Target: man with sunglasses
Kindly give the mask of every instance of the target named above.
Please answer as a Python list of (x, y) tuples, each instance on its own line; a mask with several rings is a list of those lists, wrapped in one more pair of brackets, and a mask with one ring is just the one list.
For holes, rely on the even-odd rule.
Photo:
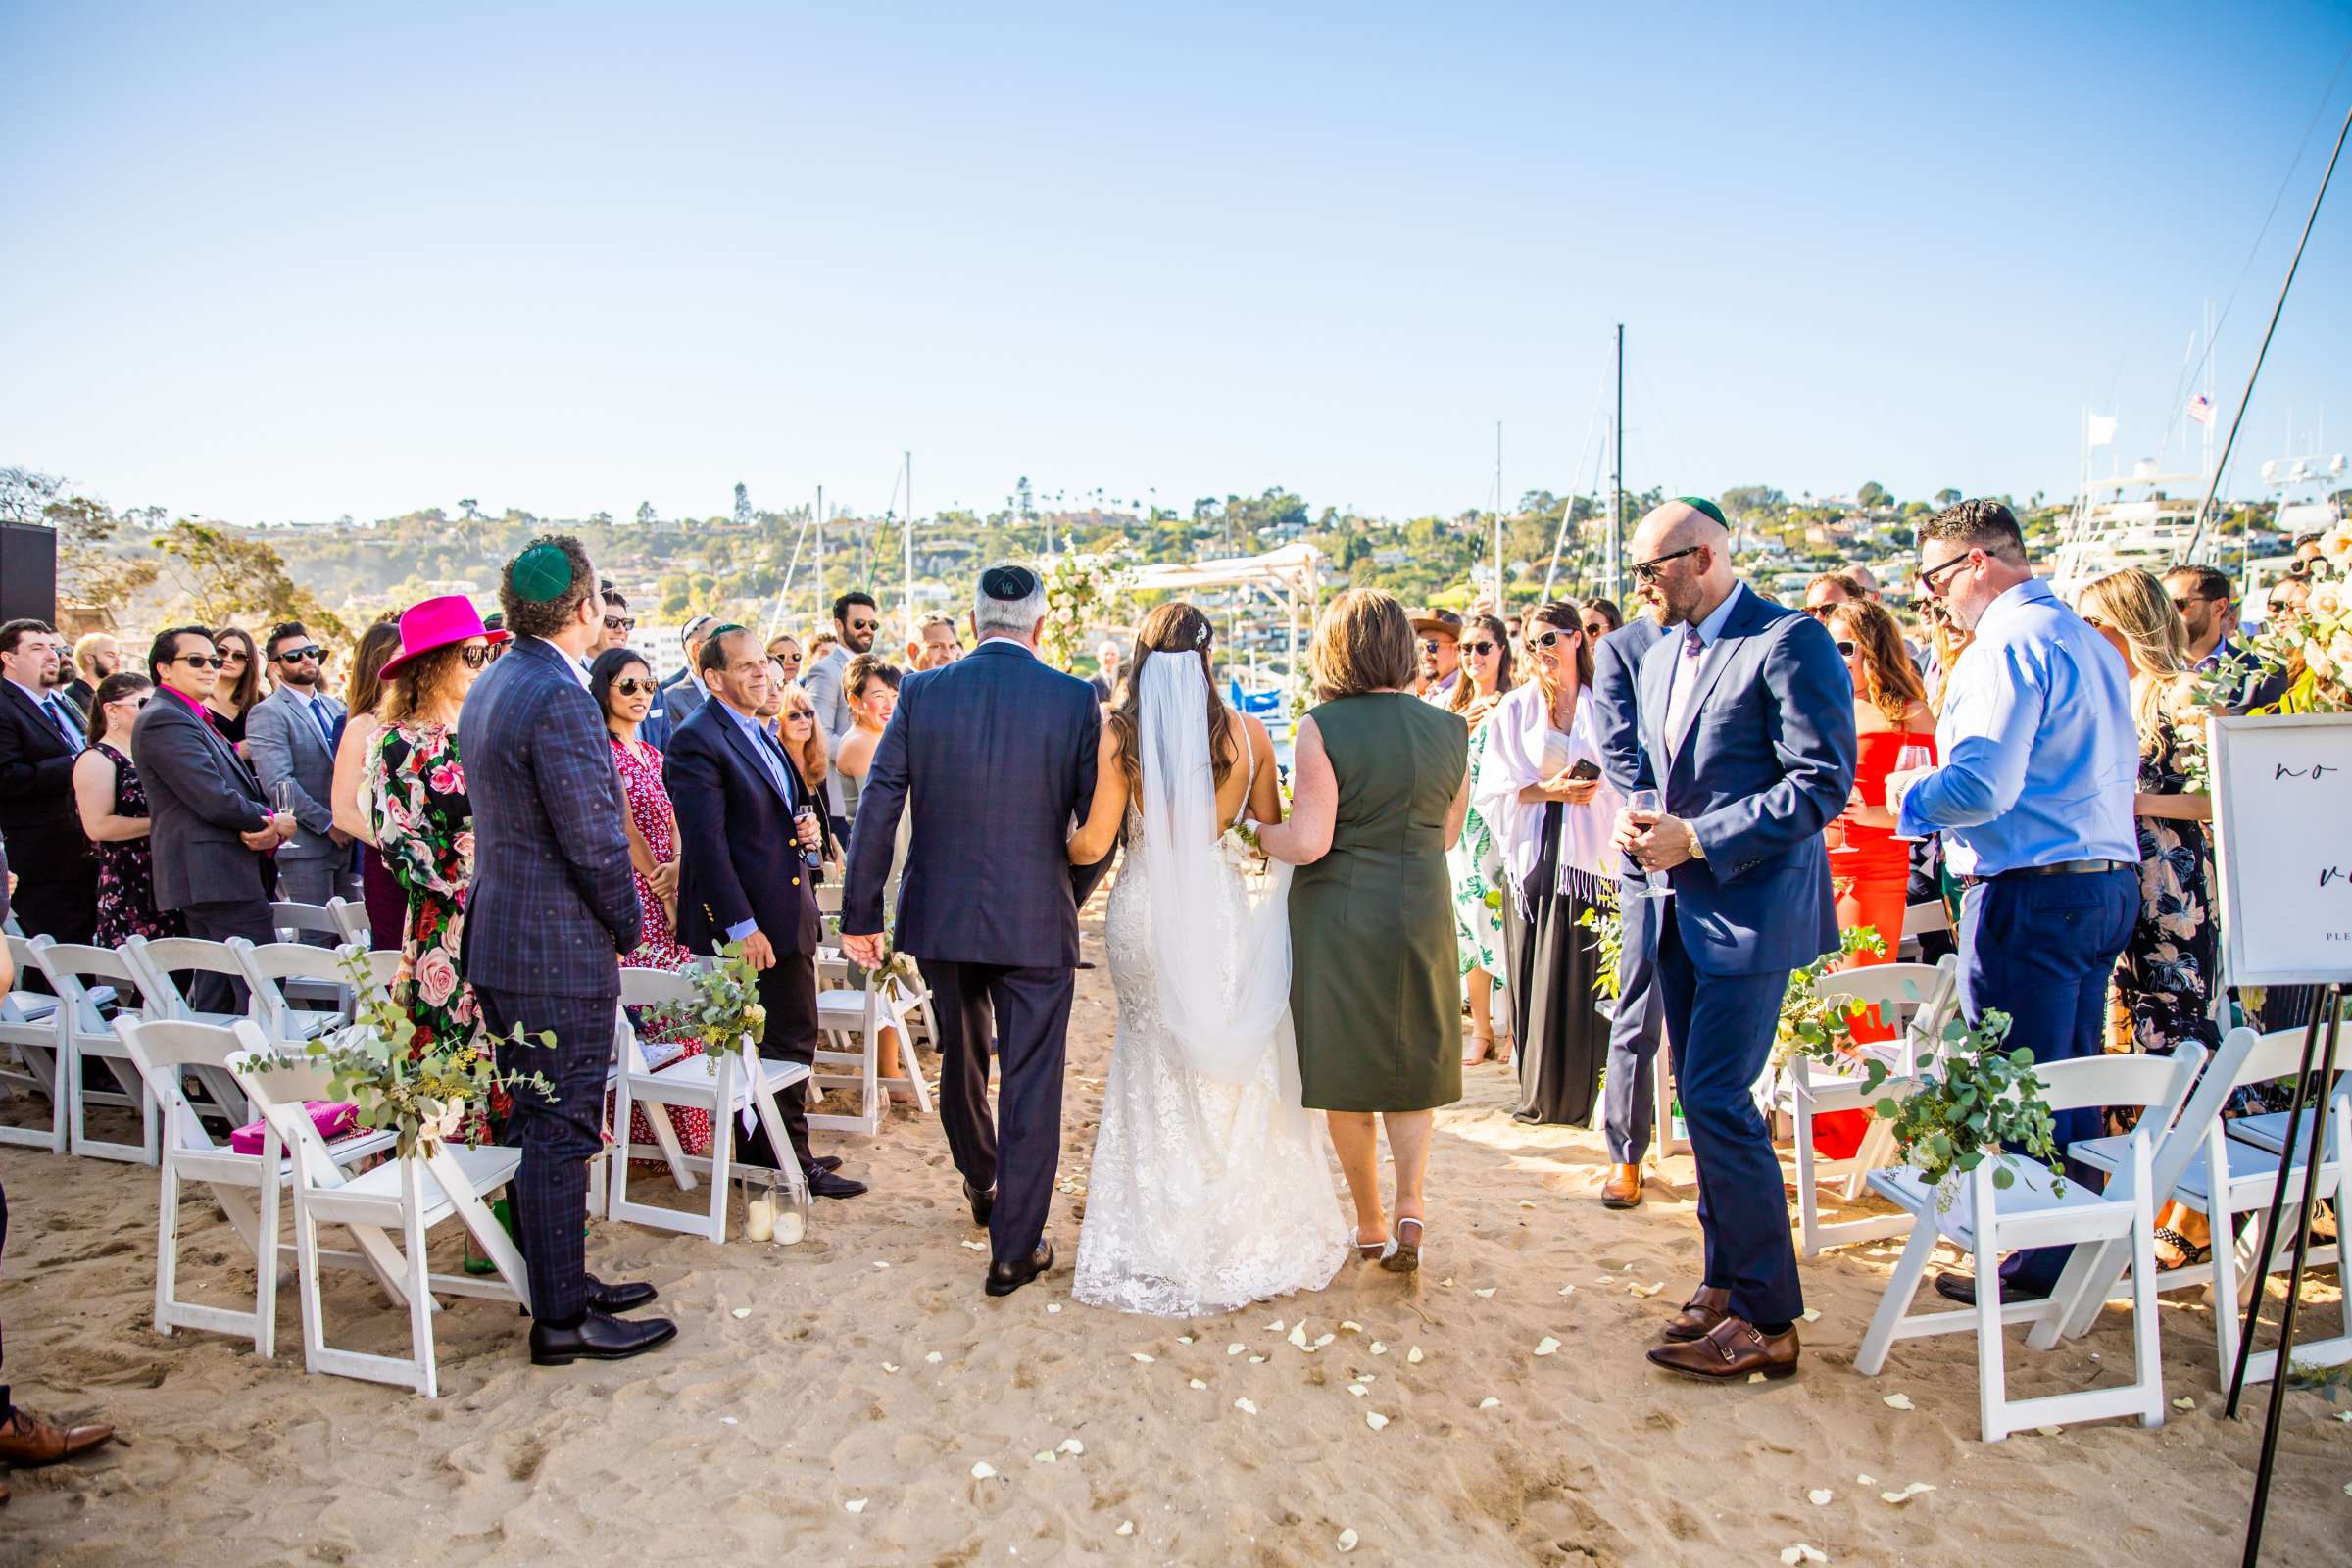
[[(2010, 1039), (2046, 1063), (2100, 1054), (2110, 974), (2139, 915), (2138, 841), (2133, 812), (2139, 759), (2127, 671), (2106, 642), (2034, 574), (2012, 512), (1996, 500), (1970, 500), (1933, 515), (1918, 529), (1921, 591), (1941, 601), (1952, 622), (1975, 632), (1974, 644), (1948, 674), (1936, 739), (1942, 766), (1890, 775), (1886, 789), (1905, 838), (1940, 833), (1948, 866), (1965, 885), (1959, 935), (1962, 1007), (1972, 1025), (1992, 1009), (2011, 1016)], [(2001, 1267), (2000, 1293), (2009, 1300), (2047, 1298), (2071, 1249), (2045, 1247), (2015, 1254)], [(2057, 1113), (2055, 1136), (2060, 1149), (2105, 1130), (2096, 1106)], [(1936, 1282), (1946, 1298), (1974, 1304), (1978, 1281), (1946, 1271)]]
[(262, 646), (265, 660), (276, 686), (247, 716), (246, 753), (266, 796), (273, 802), (284, 789), (297, 828), (276, 856), (281, 897), (321, 906), (337, 896), (358, 902), (363, 896), (351, 836), (334, 826), (330, 803), (335, 744), (344, 713), (343, 705), (322, 692), (324, 651), (300, 622), (288, 621), (271, 628)]
[(1450, 611), (1425, 612), (1412, 617), (1411, 624), (1417, 639), (1418, 673), (1417, 692), (1427, 701), (1442, 707), (1449, 704), (1459, 673), (1461, 616)]
[[(836, 644), (801, 677), (813, 706), (829, 756), (836, 752), (855, 721), (842, 681), (850, 660), (872, 649), (881, 624), (880, 612), (873, 596), (858, 589), (838, 596), (832, 606)], [(847, 843), (851, 831), (838, 770), (828, 769), (823, 791), (837, 842)]]
[(1851, 682), (1822, 624), (1747, 590), (1733, 574), (1730, 533), (1714, 502), (1686, 496), (1644, 516), (1633, 540), (1638, 587), (1671, 630), (1642, 659), (1638, 709), (1643, 743), (1636, 787), (1657, 791), (1663, 810), (1620, 812), (1616, 843), (1647, 871), (1670, 876), (1658, 937), (1657, 979), (1685, 1121), (1698, 1166), (1704, 1280), (1647, 1358), (1679, 1375), (1721, 1381), (1786, 1377), (1797, 1370), (1802, 1298), (1778, 1156), (1750, 1091), (1766, 1064), (1789, 972), (1839, 946), (1823, 829), (1847, 804), (1858, 759)]
[[(212, 724), (205, 705), (220, 678), (221, 658), (206, 628), (181, 625), (158, 633), (147, 660), (156, 695), (140, 711), (131, 731), (131, 758), (148, 798), (153, 889), (157, 909), (181, 911), (191, 937), (217, 942), (241, 936), (261, 946), (277, 940), (270, 905), (273, 876), (269, 858), (298, 831), (292, 813), (275, 813), (251, 769)], [(218, 974), (197, 974), (187, 999), (200, 1012), (243, 1011), (245, 986)]]

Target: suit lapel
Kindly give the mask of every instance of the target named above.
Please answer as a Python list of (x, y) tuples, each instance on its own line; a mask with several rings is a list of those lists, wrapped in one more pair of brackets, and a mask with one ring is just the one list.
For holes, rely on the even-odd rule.
[(788, 784), (779, 790), (777, 779), (780, 768), (773, 770), (767, 765), (770, 759), (760, 758), (758, 743), (746, 733), (736, 714), (730, 709), (721, 717), (721, 726), (727, 734), (729, 741), (759, 780), (782, 796), (789, 814), (794, 806)]
[[(1688, 738), (1722, 672), (1736, 653), (1732, 641), (1747, 632), (1750, 611), (1747, 591), (1742, 587), (1735, 590), (1740, 597), (1728, 616), (1715, 643), (1707, 649), (1693, 677), (1694, 690), (1683, 712), (1681, 732), (1670, 737), (1673, 756), (1679, 760), (1684, 755)], [(1680, 655), (1679, 638), (1668, 640), (1674, 644), (1677, 659)]]
[(1672, 635), (1659, 638), (1645, 652), (1638, 667), (1639, 698), (1638, 716), (1642, 735), (1642, 745), (1650, 757), (1652, 776), (1661, 793), (1666, 789), (1668, 754), (1664, 745), (1666, 702), (1670, 692), (1673, 660), (1679, 651), (1679, 640)]
[(46, 738), (56, 755), (73, 755), (64, 735), (44, 707), (30, 698), (11, 680), (2, 682), (25, 722), (35, 726)]

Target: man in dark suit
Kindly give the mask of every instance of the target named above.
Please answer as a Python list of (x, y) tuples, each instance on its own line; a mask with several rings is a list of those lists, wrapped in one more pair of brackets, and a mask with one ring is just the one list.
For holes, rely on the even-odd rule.
[[(814, 893), (815, 872), (805, 858), (824, 845), (822, 797), (808, 787), (758, 716), (771, 695), (770, 663), (755, 633), (731, 624), (711, 632), (698, 655), (709, 698), (679, 729), (665, 758), (664, 781), (674, 808), (680, 845), (678, 939), (693, 952), (710, 953), (736, 941), (756, 972), (766, 1022), (760, 1048), (762, 1056), (812, 1066), (819, 1036), (813, 960), (821, 922)], [(847, 1199), (867, 1189), (820, 1163), (809, 1152), (805, 1082), (780, 1096), (779, 1107), (792, 1150), (767, 1150), (764, 1129), (756, 1130), (744, 1148), (747, 1163), (777, 1163), (788, 1153), (797, 1159), (814, 1196)]]
[(274, 802), (281, 787), (289, 791), (297, 832), (276, 856), (281, 891), (291, 901), (322, 906), (338, 896), (357, 903), (363, 897), (351, 837), (332, 825), (331, 793), (335, 741), (345, 717), (342, 703), (320, 691), (323, 652), (301, 623), (288, 621), (271, 628), (261, 651), (277, 683), (274, 690), (246, 714), (246, 753), (266, 796)]
[(1648, 1359), (1680, 1374), (1723, 1380), (1795, 1372), (1802, 1300), (1778, 1157), (1749, 1090), (1764, 1069), (1788, 973), (1839, 945), (1822, 830), (1849, 799), (1857, 752), (1850, 680), (1828, 633), (1811, 615), (1787, 610), (1744, 589), (1733, 575), (1729, 533), (1714, 503), (1684, 497), (1645, 515), (1633, 543), (1640, 591), (1672, 630), (1643, 656), (1639, 708), (1644, 754), (1636, 786), (1660, 790), (1665, 811), (1640, 820), (1621, 813), (1617, 840), (1646, 870), (1670, 872), (1673, 892), (1660, 927), (1657, 976), (1683, 1113), (1697, 1161), (1705, 1278)]
[[(517, 1238), (527, 1265), (533, 1316), (529, 1349), (535, 1365), (564, 1365), (577, 1358), (616, 1359), (654, 1348), (676, 1334), (666, 1319), (625, 1320), (616, 1315), (655, 1299), (655, 1288), (642, 1283), (602, 1284), (585, 1271), (583, 1235), (588, 1160), (600, 1152), (605, 1094), (619, 990), (618, 956), (640, 944), (642, 916), (631, 872), (620, 790), (606, 728), (580, 661), (604, 629), (595, 572), (577, 539), (562, 536), (539, 538), (505, 566), (500, 593), (505, 627), (515, 640), (474, 684), (466, 701), (466, 768), (476, 845), (462, 965), (499, 1046), (502, 1068), (548, 1077), (551, 1095), (517, 1089), (503, 1137), (523, 1155), (511, 1191)], [(542, 1030), (556, 1035), (552, 1052), (536, 1044)], [(510, 1038), (517, 1026), (534, 1039), (521, 1045)]]
[[(912, 811), (912, 841), (899, 898), (896, 946), (916, 956), (934, 998), (943, 1057), (940, 1114), (976, 1221), (990, 1224), (993, 1258), (985, 1289), (1007, 1295), (1052, 1266), (1054, 1250), (1042, 1241), (1057, 1167), (1065, 1035), (1079, 952), (1076, 905), (1066, 848), (1071, 820), (1092, 803), (1100, 739), (1101, 710), (1090, 685), (1044, 665), (1034, 653), (1047, 603), (1042, 582), (1025, 566), (995, 566), (983, 574), (973, 612), (974, 650), (952, 664), (906, 677), (863, 786), (850, 851), (843, 914), (844, 950), (869, 968), (882, 960), (883, 898), (902, 811)], [(1002, 1150), (986, 1104), (992, 1041), (1003, 1056)]]
[[(1618, 879), (1621, 944), (1604, 1085), (1603, 1121), (1611, 1167), (1602, 1189), (1603, 1206), (1622, 1209), (1637, 1206), (1642, 1200), (1642, 1164), (1652, 1137), (1655, 1099), (1654, 1062), (1663, 1017), (1655, 983), (1659, 928), (1667, 901), (1642, 895), (1647, 881), (1629, 858)], [(1594, 644), (1592, 703), (1605, 781), (1621, 796), (1631, 795), (1642, 770), (1638, 677), (1642, 657), (1667, 633), (1652, 612), (1640, 612), (1630, 621)]]
[(0, 834), (8, 841), (21, 881), (15, 907), (22, 929), (29, 935), (48, 934), (61, 943), (88, 943), (95, 932), (97, 870), (79, 821), (72, 782), (73, 768), (88, 739), (82, 721), (55, 691), (60, 662), (60, 639), (45, 621), (19, 618), (0, 626)]
[[(185, 625), (158, 633), (147, 660), (156, 695), (140, 711), (131, 731), (131, 756), (149, 804), (153, 892), (158, 909), (181, 911), (191, 937), (218, 942), (240, 936), (261, 946), (277, 940), (270, 906), (275, 873), (268, 858), (297, 830), (293, 815), (274, 813), (251, 771), (211, 722), (204, 705), (220, 680), (220, 656), (205, 628)], [(200, 1011), (242, 1010), (243, 983), (216, 973), (196, 974), (187, 1001)]]

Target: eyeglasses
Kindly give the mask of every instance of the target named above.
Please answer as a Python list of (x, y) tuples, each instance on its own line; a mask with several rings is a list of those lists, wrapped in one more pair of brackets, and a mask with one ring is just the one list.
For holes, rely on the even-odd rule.
[(220, 656), (213, 655), (192, 654), (175, 657), (171, 662), (187, 664), (193, 667), (219, 669), (224, 666), (225, 661)]
[(1563, 640), (1574, 641), (1579, 633), (1563, 629), (1552, 629), (1528, 639), (1531, 648), (1548, 649)]
[(1698, 544), (1694, 544), (1637, 564), (1632, 569), (1639, 580), (1646, 582), (1655, 581), (1661, 575), (1663, 566), (1668, 563), (1683, 557), (1691, 555), (1708, 547)]
[(1935, 567), (1922, 569), (1916, 574), (1918, 583), (1931, 594), (1939, 595), (1944, 591), (1940, 584), (1941, 579), (1947, 574), (1972, 562), (1978, 552), (1974, 548)]
[(634, 629), (636, 618), (625, 616), (618, 617), (608, 615), (603, 618), (603, 624), (608, 632), (625, 633)]
[(490, 646), (467, 646), (461, 649), (461, 658), (468, 668), (477, 671), (481, 670), (494, 657), (494, 651)]
[(322, 659), (324, 650), (316, 645), (309, 645), (304, 647), (281, 651), (275, 656), (280, 662), (295, 663)]
[(1449, 640), (1433, 638), (1425, 638), (1420, 641), (1421, 650), (1426, 653), (1434, 654), (1440, 651), (1442, 647), (1450, 646), (1458, 646)]
[(1494, 654), (1499, 651), (1500, 645), (1491, 640), (1482, 639), (1461, 645), (1465, 653), (1482, 656)]
[(1854, 641), (1841, 639), (1836, 641), (1835, 646), (1841, 657), (1850, 658), (1857, 653), (1857, 645)]
[(650, 695), (658, 689), (657, 683), (649, 678), (643, 679), (632, 677), (627, 677), (611, 681), (611, 689), (625, 696), (634, 696), (642, 693)]
[(813, 722), (815, 714), (812, 709), (795, 708), (787, 710), (785, 716), (788, 721), (803, 721)]

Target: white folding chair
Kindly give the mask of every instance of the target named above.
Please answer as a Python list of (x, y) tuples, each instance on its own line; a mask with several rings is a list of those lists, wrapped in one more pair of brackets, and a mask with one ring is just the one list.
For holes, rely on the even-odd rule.
[[(228, 943), (184, 937), (151, 939), (133, 936), (121, 949), (149, 1002), (142, 1014), (147, 1018), (198, 1022), (226, 1027), (241, 1018), (262, 1019), (262, 1003), (251, 997), (243, 964)], [(231, 1075), (201, 1067), (194, 1075), (203, 1097), (197, 1102), (200, 1113), (223, 1115), (233, 1126), (257, 1119)], [(220, 1012), (195, 1008), (172, 977), (181, 972), (219, 975), (249, 991), (245, 1010)]]
[[(124, 952), (80, 945), (56, 944), (44, 935), (28, 944), (41, 972), (47, 977), (63, 1013), (61, 1073), (68, 1123), (67, 1151), (74, 1154), (156, 1164), (160, 1156), (159, 1108), (114, 1026), (102, 1011), (103, 999), (111, 995), (118, 1008), (117, 1018), (150, 1016), (155, 1000)], [(136, 1109), (141, 1121), (141, 1143), (134, 1145), (94, 1138), (87, 1132), (86, 1111), (92, 1105)], [(119, 1089), (91, 1088), (88, 1082), (90, 1063), (100, 1062)], [(142, 1000), (135, 1010), (126, 1000), (134, 995)]]
[(1907, 906), (1896, 953), (1897, 959), (1916, 960), (1921, 956), (1920, 938), (1927, 934), (1951, 931), (1950, 913), (1941, 899)]
[[(2047, 1168), (2022, 1159), (2012, 1160), (2013, 1184), (1996, 1188), (1991, 1157), (1958, 1179), (1949, 1208), (1941, 1207), (1937, 1191), (1910, 1166), (1873, 1172), (1868, 1185), (1913, 1216), (1912, 1232), (1855, 1357), (1856, 1370), (1869, 1377), (1881, 1372), (1894, 1340), (1974, 1330), (1977, 1339), (1981, 1427), (1986, 1443), (2032, 1427), (2136, 1414), (2150, 1428), (2163, 1424), (2164, 1404), (2153, 1267), (2153, 1148), (2188, 1096), (2206, 1053), (2194, 1044), (2182, 1044), (2172, 1056), (2103, 1055), (2038, 1065), (2052, 1112), (2086, 1106), (2142, 1106), (2141, 1124), (2129, 1140), (2127, 1176), (2112, 1194), (2099, 1194), (2072, 1181), (2060, 1192)], [(1998, 1269), (2001, 1252), (2018, 1248), (2115, 1242), (2132, 1249), (2133, 1380), (2126, 1385), (2013, 1400), (2006, 1392), (2003, 1330), (2010, 1323), (2044, 1324), (2064, 1317), (2061, 1298), (2002, 1302)], [(1940, 1236), (1973, 1254), (1978, 1303), (1972, 1308), (1913, 1314), (1908, 1310)]]
[[(1821, 1218), (1822, 1183), (1841, 1184), (1840, 1200), (1849, 1204), (1859, 1198), (1867, 1173), (1889, 1163), (1893, 1135), (1887, 1123), (1874, 1115), (1855, 1153), (1836, 1160), (1819, 1156), (1814, 1148), (1814, 1118), (1838, 1110), (1869, 1113), (1883, 1091), (1870, 1091), (1863, 1068), (1830, 1067), (1801, 1055), (1792, 1058), (1776, 1091), (1777, 1108), (1791, 1116), (1802, 1254), (1810, 1258), (1829, 1247), (1905, 1232), (1911, 1223), (1906, 1215), (1876, 1215), (1825, 1225)], [(1860, 1047), (1863, 1056), (1877, 1059), (1896, 1077), (1910, 1077), (1937, 1054), (1943, 1030), (1956, 1010), (1957, 959), (1948, 956), (1939, 964), (1888, 963), (1823, 974), (1812, 984), (1816, 997), (1843, 996), (1876, 1007), (1882, 1021), (1897, 1030), (1893, 1039)]]
[(22, 989), (22, 978), (41, 971), (30, 941), (12, 930), (6, 937), (20, 984), (0, 1001), (0, 1084), (12, 1101), (28, 1092), (48, 1106), (49, 1126), (0, 1124), (0, 1144), (66, 1152), (68, 1137), (67, 1096), (60, 1080), (66, 1011), (55, 997)]
[[(287, 941), (259, 947), (239, 937), (225, 944), (240, 965), (251, 999), (252, 1015), (271, 1046), (299, 1045), (348, 1025), (352, 1019), (352, 1004), (341, 965), (353, 950)], [(329, 995), (341, 1004), (334, 1011), (291, 1005), (296, 997)]]
[[(2261, 1035), (2240, 1028), (2228, 1036), (2174, 1129), (2174, 1137), (2156, 1151), (2152, 1174), (2157, 1202), (2176, 1200), (2207, 1215), (2213, 1240), (2211, 1260), (2157, 1273), (2152, 1283), (2157, 1293), (2210, 1286), (2217, 1343), (2217, 1382), (2227, 1389), (2238, 1351), (2243, 1302), (2269, 1274), (2289, 1266), (2292, 1222), (2307, 1180), (2316, 1179), (2324, 1196), (2333, 1197), (2339, 1217), (2352, 1211), (2352, 1164), (2343, 1154), (2352, 1145), (2352, 1071), (2342, 1071), (2317, 1108), (2327, 1141), (2314, 1178), (2315, 1112), (2306, 1111), (2293, 1169), (2287, 1175), (2281, 1229), (2267, 1257), (2256, 1259), (2260, 1223), (2241, 1241), (2240, 1222), (2264, 1215), (2279, 1177), (2286, 1113), (2225, 1120), (2221, 1113), (2231, 1093), (2254, 1085), (2291, 1079), (2301, 1068), (2304, 1029), (2297, 1027)], [(2087, 1333), (2131, 1260), (2119, 1245), (2080, 1250), (2057, 1287), (2065, 1300), (2061, 1317), (2035, 1331), (2048, 1344)], [(2339, 1334), (2324, 1340), (2297, 1339), (2295, 1356), (2314, 1365), (2333, 1365), (2352, 1358), (2352, 1303), (2338, 1296)], [(2125, 1139), (2110, 1137), (2078, 1143), (2071, 1152), (2077, 1161), (2104, 1171), (2118, 1172)], [(2248, 1358), (2248, 1382), (2266, 1382), (2276, 1370), (2276, 1351), (2260, 1351)], [(2339, 1245), (2312, 1247), (2307, 1262), (2342, 1266)]]
[(344, 945), (355, 945), (364, 950), (373, 948), (372, 926), (364, 904), (339, 897), (330, 901), (326, 908), (336, 923), (339, 933), (339, 942)]
[[(879, 1078), (880, 1042), (889, 1020), (880, 1005), (880, 986), (871, 974), (861, 986), (850, 987), (847, 960), (821, 958), (817, 959), (819, 1044), (814, 1054), (814, 1087), (819, 1090), (847, 1089), (856, 1092), (856, 1109), (852, 1114), (809, 1113), (807, 1119), (811, 1130), (847, 1131), (871, 1136), (879, 1130), (887, 1099)], [(904, 1070), (922, 1082), (911, 1060), (912, 1050), (904, 1030), (896, 1030)]]
[[(199, 1065), (233, 1073), (233, 1063), (254, 1054), (260, 1042), (250, 1026), (228, 1028), (172, 1020), (121, 1021), (118, 1032), (163, 1111), (155, 1325), (166, 1336), (182, 1327), (249, 1338), (265, 1358), (274, 1353), (281, 1190), (291, 1185), (293, 1170), (273, 1125), (265, 1121), (261, 1152), (248, 1155), (212, 1137), (183, 1091), (189, 1073)], [(182, 1183), (205, 1183), (255, 1261), (255, 1287), (250, 1308), (225, 1308), (183, 1299), (178, 1294)], [(393, 1150), (397, 1138), (390, 1131), (363, 1131), (322, 1145), (341, 1166)], [(321, 1253), (320, 1261), (372, 1269), (374, 1264), (357, 1252)]]
[[(434, 1292), (531, 1304), (523, 1259), (483, 1200), (509, 1184), (520, 1162), (521, 1151), (501, 1146), (474, 1148), (445, 1144), (431, 1156), (395, 1157), (355, 1176), (339, 1166), (300, 1099), (290, 1096), (281, 1075), (245, 1062), (235, 1069), (242, 1089), (289, 1151), (293, 1169), (294, 1227), (307, 1370), (409, 1387), (430, 1398), (438, 1395), (432, 1320)], [(318, 1235), (321, 1225), (342, 1225), (408, 1308), (412, 1350), (405, 1358), (329, 1347), (318, 1274), (324, 1260)], [(451, 1218), (460, 1222), (496, 1270), (480, 1278), (431, 1273), (426, 1252), (429, 1231)], [(235, 1027), (257, 1056), (265, 1046), (257, 1026), (247, 1019)]]
[[(784, 1127), (776, 1095), (809, 1077), (808, 1065), (761, 1058), (748, 1046), (682, 1056), (659, 1069), (650, 1068), (627, 1008), (691, 1004), (696, 994), (690, 977), (660, 970), (624, 966), (614, 1047), (619, 1069), (613, 1080), (615, 1143), (608, 1152), (607, 1217), (701, 1236), (723, 1244), (726, 1238), (729, 1189), (738, 1115), (747, 1102), (765, 1134), (785, 1183), (805, 1195), (805, 1181)], [(697, 1170), (708, 1174), (711, 1191), (707, 1212), (677, 1210), (630, 1200), (626, 1191), (631, 1157), (659, 1157), (666, 1163), (679, 1192), (695, 1191)], [(672, 1106), (707, 1110), (713, 1135), (709, 1156), (687, 1155), (667, 1114)], [(632, 1108), (642, 1108), (658, 1142), (652, 1148), (627, 1143)]]

